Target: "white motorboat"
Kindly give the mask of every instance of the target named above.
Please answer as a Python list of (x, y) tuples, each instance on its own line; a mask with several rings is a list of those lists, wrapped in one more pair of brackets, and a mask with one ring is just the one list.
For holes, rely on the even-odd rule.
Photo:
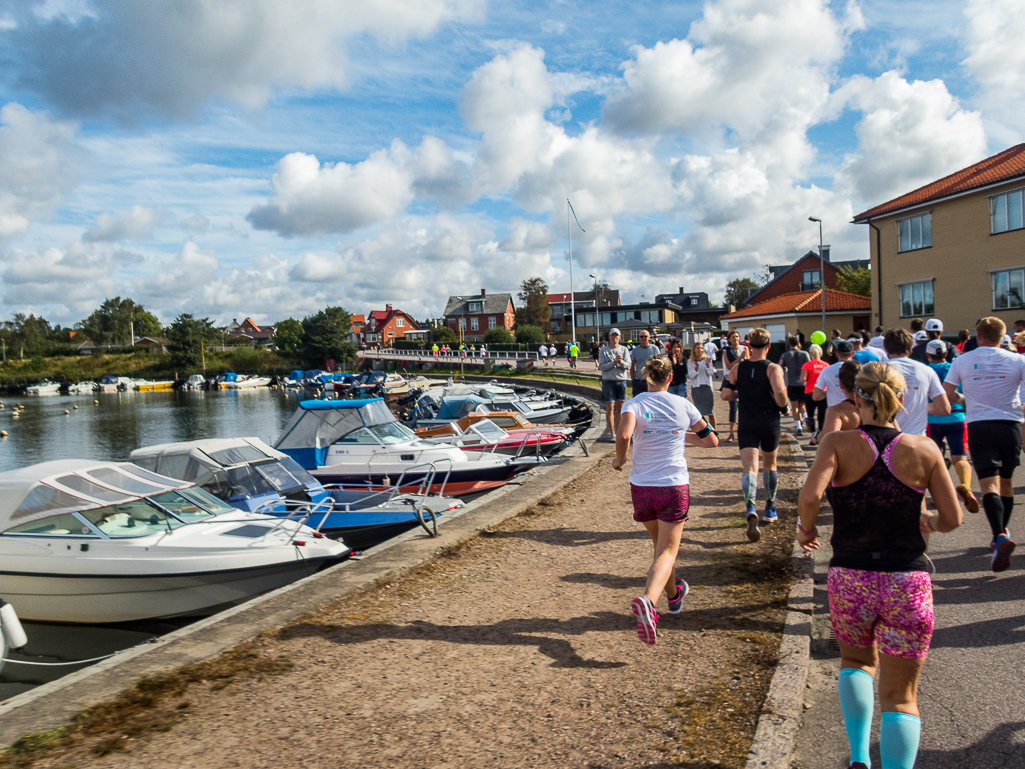
[(59, 383), (48, 380), (44, 380), (44, 381), (26, 388), (26, 393), (30, 395), (48, 395), (59, 394), (61, 385)]
[(97, 384), (91, 381), (85, 381), (73, 384), (69, 386), (69, 392), (78, 394), (85, 393), (90, 393), (96, 390)]
[(227, 389), (246, 389), (260, 387), (265, 387), (269, 385), (271, 381), (271, 377), (259, 376), (240, 376), (234, 381), (227, 381), (222, 384)]
[(202, 374), (193, 374), (185, 382), (182, 389), (193, 390), (205, 389), (207, 385), (207, 380)]
[(112, 375), (103, 375), (97, 384), (96, 390), (100, 392), (114, 392), (131, 390), (136, 380), (127, 377), (123, 377)]
[(75, 623), (111, 623), (153, 618), (207, 614), (279, 587), (346, 557), (350, 549), (293, 520), (253, 514), (232, 508), (193, 484), (154, 474), (132, 464), (77, 460), (58, 460), (0, 474), (0, 591), (25, 619)]

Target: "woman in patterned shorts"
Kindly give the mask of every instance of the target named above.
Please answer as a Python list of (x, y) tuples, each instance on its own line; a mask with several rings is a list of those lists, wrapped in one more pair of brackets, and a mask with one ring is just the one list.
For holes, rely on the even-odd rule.
[[(828, 579), (830, 619), (841, 649), (842, 667), (838, 683), (841, 706), (850, 745), (851, 769), (866, 769), (870, 765), (869, 748), (874, 701), (873, 680), (878, 669), (882, 716), (880, 743), (883, 769), (911, 769), (917, 755), (921, 726), (917, 704), (918, 681), (929, 648), (934, 622), (931, 583), (925, 557), (924, 531), (950, 532), (962, 523), (961, 509), (940, 451), (928, 437), (901, 433), (893, 424), (903, 401), (904, 379), (894, 367), (874, 361), (864, 366), (855, 378), (854, 399), (861, 417), (861, 429), (830, 433), (823, 438), (799, 499), (798, 543), (809, 552), (819, 547), (815, 526), (823, 492), (828, 494), (834, 518)], [(926, 487), (936, 505), (937, 513), (925, 513), (922, 504)]]
[(666, 593), (669, 614), (681, 614), (683, 599), (689, 591), (688, 583), (676, 580), (674, 566), (689, 507), (689, 475), (684, 453), (686, 443), (703, 447), (718, 446), (717, 436), (690, 400), (667, 392), (672, 379), (673, 364), (666, 355), (658, 355), (648, 359), (643, 370), (648, 390), (625, 402), (616, 438), (616, 456), (612, 468), (622, 472), (632, 438), (633, 442), (632, 465), (630, 479), (635, 520), (644, 525), (654, 543), (654, 559), (648, 571), (645, 593), (633, 600), (631, 609), (637, 620), (637, 633), (641, 640), (650, 645), (656, 644), (658, 615), (654, 608), (662, 593)]

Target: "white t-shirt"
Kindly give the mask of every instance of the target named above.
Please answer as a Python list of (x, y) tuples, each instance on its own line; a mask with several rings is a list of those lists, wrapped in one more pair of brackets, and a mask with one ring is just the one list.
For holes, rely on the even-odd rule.
[(623, 412), (633, 414), (637, 421), (633, 436), (632, 470), (629, 483), (639, 486), (681, 486), (689, 483), (689, 474), (684, 454), (687, 430), (704, 418), (694, 405), (685, 398), (665, 392), (645, 392), (627, 400), (623, 406)]
[(542, 358), (544, 358), (548, 356), (548, 350), (547, 346), (543, 344), (539, 348), (539, 353)]
[(714, 360), (720, 351), (719, 346), (714, 343), (716, 342), (708, 341), (705, 345), (705, 350), (710, 359)]
[(945, 391), (935, 371), (926, 365), (906, 357), (888, 359), (887, 363), (901, 373), (905, 380), (907, 387), (904, 395), (903, 408), (895, 417), (904, 433), (925, 435), (928, 422), (928, 408), (930, 400), (944, 394)]
[(1019, 391), (1025, 379), (1025, 355), (993, 347), (981, 346), (954, 359), (945, 381), (961, 385), (966, 401), (966, 421), (971, 422), (984, 420), (1023, 421)]
[(842, 361), (830, 365), (823, 370), (816, 381), (814, 388), (825, 392), (826, 396), (827, 407), (831, 407), (845, 400), (846, 397), (841, 389), (838, 378), (838, 374), (843, 362)]
[(557, 356), (557, 350), (555, 346), (551, 345), (549, 348), (549, 356), (553, 358)]

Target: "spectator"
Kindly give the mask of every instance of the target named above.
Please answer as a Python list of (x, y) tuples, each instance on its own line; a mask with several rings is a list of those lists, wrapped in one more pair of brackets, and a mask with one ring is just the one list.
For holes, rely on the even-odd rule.
[(650, 331), (642, 330), (639, 335), (639, 345), (631, 353), (631, 360), (630, 371), (632, 383), (632, 392), (635, 397), (639, 394), (647, 391), (647, 381), (644, 377), (644, 367), (648, 360), (658, 354), (658, 349), (650, 343)]
[(602, 372), (602, 394), (605, 405), (607, 426), (610, 436), (606, 440), (614, 440), (618, 426), (623, 404), (626, 399), (626, 387), (631, 367), (631, 358), (629, 350), (619, 344), (621, 334), (618, 328), (612, 328), (609, 333), (609, 343), (599, 351), (599, 367)]

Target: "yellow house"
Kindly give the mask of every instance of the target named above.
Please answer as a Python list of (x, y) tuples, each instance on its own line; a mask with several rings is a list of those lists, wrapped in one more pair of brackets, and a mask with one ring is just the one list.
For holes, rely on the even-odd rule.
[(873, 325), (906, 326), (909, 319), (937, 317), (943, 320), (947, 334), (973, 328), (978, 318), (995, 314), (1011, 327), (1016, 319), (1025, 318), (1025, 212), (1022, 207), (1025, 190), (1025, 144), (1019, 144), (983, 161), (857, 215), (853, 222), (868, 225), (871, 252)]
[[(822, 326), (821, 289), (784, 294), (722, 316), (720, 322), (725, 331), (738, 330), (743, 338), (752, 328), (761, 327), (769, 331), (772, 342), (782, 341), (799, 330), (808, 338)], [(844, 335), (860, 330), (869, 331), (871, 301), (868, 297), (826, 288), (826, 334), (828, 339), (831, 330), (838, 329)]]

